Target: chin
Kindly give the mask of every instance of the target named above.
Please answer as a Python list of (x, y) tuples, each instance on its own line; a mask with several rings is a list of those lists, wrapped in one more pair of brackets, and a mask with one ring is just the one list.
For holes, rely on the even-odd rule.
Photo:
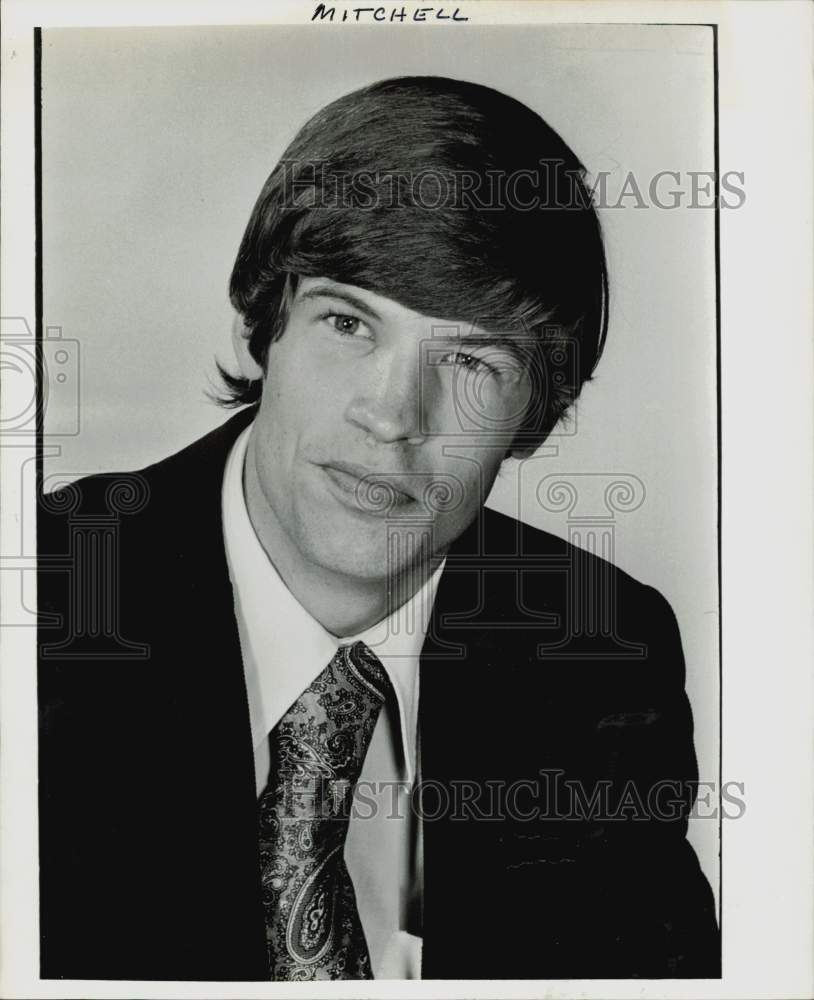
[(330, 542), (326, 539), (324, 544), (309, 544), (311, 561), (329, 572), (368, 584), (379, 582), (384, 586), (389, 579), (404, 572), (412, 562), (416, 562), (416, 544), (412, 538), (405, 538), (402, 532), (392, 529), (388, 532), (383, 523), (377, 530), (352, 532), (338, 530)]
[(349, 531), (346, 526), (334, 525), (334, 530), (328, 534), (324, 530), (310, 534), (300, 546), (300, 550), (313, 565), (320, 567), (329, 573), (365, 580), (386, 579), (387, 573), (387, 537), (376, 538), (367, 533)]

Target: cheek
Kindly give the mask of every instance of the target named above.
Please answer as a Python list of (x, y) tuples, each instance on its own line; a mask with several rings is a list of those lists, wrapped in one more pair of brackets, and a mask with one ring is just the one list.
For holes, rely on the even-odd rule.
[(482, 434), (493, 436), (497, 434), (510, 436), (522, 422), (529, 404), (531, 393), (531, 384), (527, 375), (504, 383), (489, 373), (451, 373), (433, 400), (435, 425), (442, 433), (471, 435)]
[(464, 445), (462, 449), (454, 449), (454, 456), (447, 455), (437, 460), (435, 466), (436, 489), (433, 498), (438, 529), (447, 538), (459, 533), (474, 519), (491, 489), (504, 457), (504, 449), (468, 448)]
[(308, 331), (295, 329), (286, 332), (283, 339), (273, 345), (268, 357), (268, 373), (263, 393), (269, 396), (269, 409), (275, 422), (284, 430), (286, 435), (316, 437), (336, 426), (337, 413), (341, 413), (342, 402), (348, 390), (348, 378), (339, 378), (333, 366), (319, 354)]
[(525, 373), (523, 376), (509, 381), (505, 384), (492, 386), (491, 405), (496, 416), (496, 425), (502, 431), (511, 433), (521, 425), (524, 419), (531, 401), (532, 389), (531, 379)]
[(264, 435), (277, 451), (283, 452), (297, 438), (304, 423), (304, 416), (308, 409), (307, 400), (311, 394), (308, 388), (302, 384), (303, 365), (297, 364), (292, 352), (275, 343), (269, 353), (266, 380), (264, 384), (259, 418), (262, 418)]

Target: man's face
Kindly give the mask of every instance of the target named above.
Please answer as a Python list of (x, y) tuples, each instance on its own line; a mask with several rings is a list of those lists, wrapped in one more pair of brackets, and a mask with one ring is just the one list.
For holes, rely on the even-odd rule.
[[(247, 498), (255, 529), (275, 562), (304, 566), (370, 583), (400, 574), (427, 554), (442, 554), (473, 520), (489, 492), (529, 399), (530, 379), (516, 351), (520, 336), (500, 335), (422, 315), (378, 294), (325, 279), (306, 278), (299, 281), (284, 334), (270, 346), (260, 408), (253, 426), (246, 467)], [(245, 371), (247, 351), (237, 340)]]

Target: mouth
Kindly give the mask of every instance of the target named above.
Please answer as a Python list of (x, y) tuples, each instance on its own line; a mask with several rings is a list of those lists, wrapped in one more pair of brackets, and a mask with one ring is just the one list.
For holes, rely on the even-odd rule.
[(330, 484), (334, 487), (339, 499), (356, 510), (376, 516), (382, 516), (417, 502), (416, 497), (408, 490), (403, 476), (370, 470), (354, 464), (342, 462), (334, 462), (320, 466)]

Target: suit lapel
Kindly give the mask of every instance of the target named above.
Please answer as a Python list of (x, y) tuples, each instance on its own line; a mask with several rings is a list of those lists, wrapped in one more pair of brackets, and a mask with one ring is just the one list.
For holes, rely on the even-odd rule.
[[(178, 717), (167, 738), (175, 743), (163, 758), (176, 763), (177, 773), (166, 777), (176, 788), (171, 800), (178, 816), (169, 828), (185, 830), (185, 864), (191, 873), (188, 886), (190, 913), (185, 927), (197, 928), (199, 959), (207, 968), (207, 951), (228, 956), (227, 970), (241, 978), (264, 978), (267, 963), (259, 882), (253, 754), (244, 673), (224, 543), (221, 506), (222, 481), (228, 452), (242, 429), (253, 419), (254, 410), (245, 410), (170, 460), (147, 470), (160, 520), (153, 527), (161, 539), (165, 565), (161, 583), (173, 611), (155, 648), (165, 663), (169, 687), (163, 696), (177, 705)], [(193, 877), (196, 866), (206, 879)]]
[[(423, 818), (424, 884), (422, 976), (429, 979), (461, 974), (468, 961), (473, 963), (479, 949), (488, 947), (493, 901), (499, 893), (502, 874), (494, 844), (502, 829), (493, 821), (478, 821), (477, 814), (491, 809), (483, 791), (487, 780), (500, 782), (506, 769), (505, 752), (511, 741), (511, 685), (506, 683), (516, 657), (522, 659), (526, 653), (516, 634), (500, 631), (500, 621), (510, 622), (509, 608), (503, 608), (501, 597), (514, 603), (514, 589), (494, 585), (516, 541), (510, 536), (490, 528), (491, 514), (485, 510), (449, 551), (420, 663), (419, 726), (421, 754), (420, 814)], [(488, 572), (491, 560), (496, 573)]]
[[(513, 940), (520, 940), (537, 919), (541, 892), (555, 895), (581, 868), (574, 862), (581, 830), (574, 824), (528, 822), (544, 783), (539, 771), (564, 766), (577, 775), (590, 751), (591, 691), (579, 683), (580, 669), (539, 655), (538, 643), (557, 638), (565, 620), (568, 576), (563, 572), (565, 544), (549, 535), (527, 532), (520, 522), (486, 509), (451, 549), (439, 587), (420, 667), (419, 721), (424, 847), (423, 978), (505, 977)], [(520, 957), (514, 967), (520, 976)]]

